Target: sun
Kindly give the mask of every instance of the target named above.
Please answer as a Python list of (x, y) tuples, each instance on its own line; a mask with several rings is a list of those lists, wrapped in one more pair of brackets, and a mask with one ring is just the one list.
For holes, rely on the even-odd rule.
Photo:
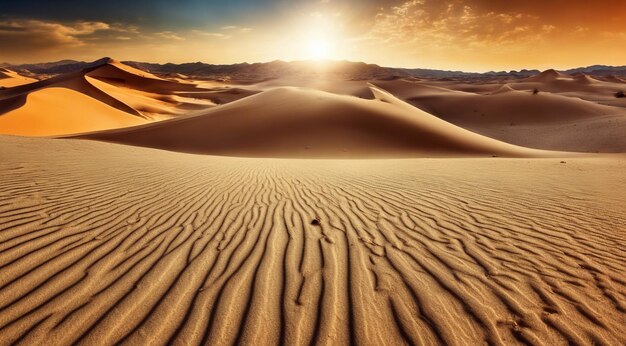
[(290, 25), (289, 36), (289, 46), (293, 47), (293, 51), (284, 51), (284, 46), (281, 54), (289, 54), (302, 60), (322, 61), (333, 60), (338, 60), (343, 53), (344, 49), (343, 29), (338, 16), (333, 14), (312, 13), (305, 16), (299, 16)]
[(307, 46), (307, 52), (310, 59), (315, 60), (319, 60), (330, 59), (332, 52), (332, 46), (331, 41), (327, 39), (322, 37), (317, 37), (313, 36), (308, 39)]

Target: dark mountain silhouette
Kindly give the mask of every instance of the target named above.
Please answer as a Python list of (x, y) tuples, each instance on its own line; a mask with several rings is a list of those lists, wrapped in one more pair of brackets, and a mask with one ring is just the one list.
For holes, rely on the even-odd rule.
[[(297, 61), (287, 62), (278, 60), (264, 63), (211, 64), (199, 62), (177, 64), (169, 63), (162, 64), (132, 61), (123, 61), (124, 64), (155, 74), (176, 76), (183, 75), (199, 78), (213, 79), (261, 80), (285, 77), (304, 77), (322, 74), (348, 80), (361, 80), (406, 78), (410, 77), (432, 79), (459, 79), (470, 78), (474, 79), (511, 78), (527, 78), (539, 74), (540, 70), (500, 71), (492, 71), (483, 73), (416, 68), (402, 68), (386, 67), (361, 62), (341, 61), (329, 61), (322, 64), (318, 62), (304, 61)], [(55, 62), (16, 65), (4, 64), (0, 65), (22, 73), (53, 75), (78, 71), (100, 65), (112, 59), (106, 57), (92, 62), (87, 62), (71, 60), (63, 60)], [(621, 77), (626, 77), (626, 66), (616, 66), (594, 65), (590, 66), (560, 71), (567, 74), (583, 73), (591, 76), (600, 77), (612, 76)]]

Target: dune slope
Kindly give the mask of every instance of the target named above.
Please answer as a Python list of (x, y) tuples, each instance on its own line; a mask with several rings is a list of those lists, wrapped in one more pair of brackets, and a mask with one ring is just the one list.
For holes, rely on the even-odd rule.
[(53, 87), (35, 91), (27, 95), (17, 96), (12, 99), (0, 101), (0, 110), (4, 109), (6, 112), (0, 116), (0, 134), (7, 134), (33, 136), (43, 136), (60, 135), (70, 133), (77, 133), (139, 125), (147, 122), (143, 119), (118, 110), (81, 93), (65, 88), (57, 88)]
[(311, 89), (291, 88), (276, 88), (208, 111), (200, 115), (170, 120), (138, 127), (81, 135), (77, 137), (192, 153), (255, 157), (378, 157), (447, 156), (484, 156), (499, 155), (518, 156), (537, 155), (541, 153), (510, 145), (475, 134), (450, 124), (411, 106), (382, 91), (377, 92), (386, 95), (384, 100), (365, 100), (354, 97), (337, 95)]
[(625, 211), (624, 207), (624, 158), (576, 158), (560, 164), (558, 159), (532, 159), (290, 160), (226, 158), (192, 155), (86, 141), (0, 137), (0, 344), (8, 344), (204, 344), (343, 344), (504, 345), (625, 344), (626, 302)]

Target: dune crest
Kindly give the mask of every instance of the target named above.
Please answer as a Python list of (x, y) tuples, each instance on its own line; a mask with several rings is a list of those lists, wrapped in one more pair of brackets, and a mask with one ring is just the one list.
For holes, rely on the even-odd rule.
[(575, 81), (582, 84), (589, 84), (600, 83), (602, 82), (586, 74), (582, 73), (577, 75), (576, 75), (573, 77), (574, 81)]

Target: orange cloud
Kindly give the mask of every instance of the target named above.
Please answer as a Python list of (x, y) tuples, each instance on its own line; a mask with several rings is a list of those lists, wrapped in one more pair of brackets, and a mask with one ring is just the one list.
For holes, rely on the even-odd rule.
[[(418, 65), (445, 68), (444, 65), (457, 66), (451, 68), (477, 69), (538, 67), (538, 63), (551, 67), (557, 62), (562, 66), (566, 64), (577, 65), (598, 63), (604, 59), (607, 51), (615, 50), (626, 41), (613, 31), (604, 31), (595, 24), (581, 20), (570, 22), (542, 17), (538, 11), (525, 11), (520, 7), (503, 8), (499, 10), (497, 6), (484, 6), (485, 1), (454, 1), (410, 0), (393, 7), (381, 9), (375, 16), (372, 28), (364, 37), (371, 50), (379, 46), (377, 61), (392, 61), (396, 64), (405, 64), (413, 59)], [(591, 50), (583, 54), (572, 54), (583, 45)], [(626, 58), (626, 53), (611, 55)], [(614, 37), (613, 42), (605, 39), (608, 35)], [(596, 60), (588, 59), (595, 52)]]
[(92, 34), (98, 31), (112, 29), (109, 24), (102, 22), (78, 22), (71, 24), (64, 24), (39, 20), (13, 20), (0, 25), (0, 42), (11, 40), (21, 40), (25, 46), (30, 43), (47, 43), (52, 46), (65, 45), (74, 46), (84, 44), (80, 37)]

